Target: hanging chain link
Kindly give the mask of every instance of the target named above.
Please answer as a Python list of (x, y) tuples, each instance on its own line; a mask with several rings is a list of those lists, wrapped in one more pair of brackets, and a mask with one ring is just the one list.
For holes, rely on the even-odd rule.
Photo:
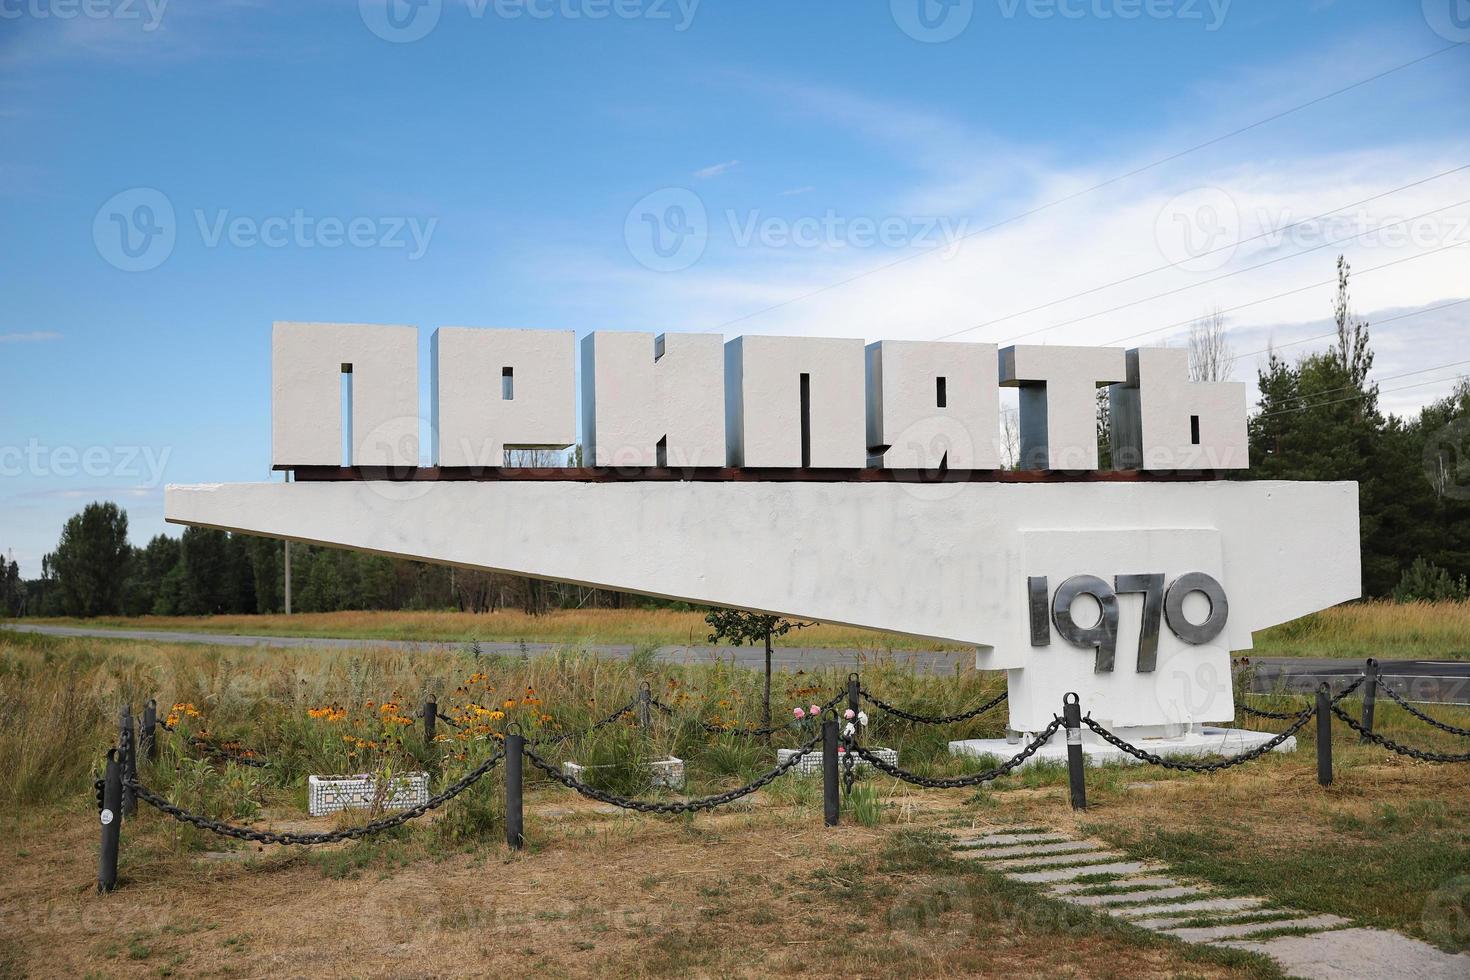
[(583, 730), (576, 732), (563, 733), (547, 739), (532, 741), (528, 739), (528, 744), (538, 744), (548, 746), (558, 745), (565, 741), (581, 739), (633, 712), (639, 700), (635, 698), (613, 713)]
[(850, 744), (848, 755), (856, 754), (876, 769), (905, 782), (928, 788), (945, 789), (973, 786), (996, 779), (1013, 771), (1045, 745), (1064, 723), (1060, 717), (1054, 716), (1053, 721), (1015, 756), (993, 769), (960, 777), (928, 777), (909, 772), (886, 762), (881, 757), (854, 743)]
[(879, 699), (865, 689), (860, 689), (861, 696), (867, 700), (876, 708), (909, 721), (921, 724), (939, 725), (948, 724), (969, 720), (992, 709), (1007, 700), (1009, 692), (1002, 692), (993, 699), (978, 707), (965, 712), (944, 716), (928, 716), (907, 711)]
[[(706, 733), (718, 735), (728, 734), (746, 737), (760, 737), (788, 730), (792, 727), (792, 723), (788, 722), (770, 726), (749, 728), (730, 726), (723, 726), (705, 722), (697, 722)], [(846, 697), (846, 691), (840, 691), (820, 707), (819, 715), (829, 710)], [(650, 701), (651, 706), (657, 708), (667, 716), (675, 715), (675, 708), (655, 698)]]
[(821, 739), (820, 733), (772, 769), (748, 784), (716, 795), (699, 799), (673, 802), (654, 802), (627, 798), (592, 787), (562, 772), (558, 767), (542, 758), (527, 744), (524, 751), (527, 759), (550, 778), (588, 798), (610, 805), (646, 813), (668, 814), (689, 813), (715, 809), (755, 792), (797, 765), (803, 757), (813, 751)]
[(1470, 737), (1470, 730), (1459, 728), (1439, 721), (1429, 716), (1415, 707), (1380, 679), (1375, 682), (1378, 690), (1386, 694), (1397, 704), (1413, 716), (1439, 729), (1458, 736)]
[(1243, 704), (1238, 704), (1237, 707), (1243, 713), (1250, 716), (1274, 720), (1289, 720), (1294, 719), (1298, 716), (1299, 712), (1274, 712), (1255, 709)]
[(220, 759), (242, 765), (258, 768), (268, 768), (269, 760), (250, 750), (230, 747), (225, 744), (213, 742), (198, 735), (191, 737), (191, 744)]
[(1213, 762), (1195, 763), (1173, 761), (1131, 745), (1090, 718), (1090, 713), (1082, 718), (1082, 723), (1111, 745), (1143, 761), (1163, 768), (1177, 771), (1214, 773), (1258, 758), (1273, 750), (1298, 732), (1316, 713), (1315, 705), (1300, 712), (1291, 726), (1256, 748), (1232, 757)]
[(1458, 754), (1446, 754), (1417, 749), (1403, 745), (1367, 729), (1334, 704), (1331, 711), (1352, 729), (1372, 742), (1399, 754), (1424, 761), (1439, 762), (1470, 762), (1470, 753)]
[(230, 824), (189, 812), (173, 804), (135, 779), (126, 780), (140, 799), (179, 821), (219, 835), (256, 843), (290, 845), (318, 845), (365, 838), (399, 826), (419, 817), (453, 799), (482, 778), (503, 759), (503, 752), (496, 752), (473, 770), (430, 799), (411, 808), (363, 825), (329, 832), (271, 832)]

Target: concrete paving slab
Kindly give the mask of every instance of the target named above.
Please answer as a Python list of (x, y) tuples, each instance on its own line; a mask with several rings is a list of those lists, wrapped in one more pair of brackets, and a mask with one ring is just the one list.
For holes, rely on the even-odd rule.
[[(1002, 870), (1009, 870), (1026, 867), (1044, 867), (1117, 861), (1125, 859), (1126, 855), (1121, 852), (1094, 850), (1067, 854), (1017, 858), (990, 862), (992, 867)], [(963, 856), (973, 858), (977, 852), (966, 852)]]
[(1111, 913), (1122, 917), (1133, 918), (1184, 915), (1219, 912), (1235, 912), (1260, 908), (1267, 903), (1261, 898), (1225, 898), (1218, 897), (1173, 903), (1158, 903), (1112, 909)]
[(1276, 961), (1286, 973), (1309, 980), (1378, 980), (1383, 977), (1404, 976), (1422, 980), (1463, 980), (1470, 975), (1470, 954), (1449, 954), (1419, 940), (1388, 931), (1363, 928), (1351, 928), (1310, 936), (1287, 936), (1258, 941), (1242, 940), (1224, 941), (1221, 945), (1266, 955)]
[(1104, 895), (1079, 895), (1061, 894), (1056, 897), (1080, 906), (1101, 908), (1117, 915), (1120, 911), (1116, 906), (1181, 898), (1192, 898), (1208, 895), (1203, 889), (1193, 886), (1182, 886), (1153, 889), (1143, 891)]
[[(1165, 876), (1134, 876), (1107, 883), (1113, 887), (1140, 886), (1167, 888), (1181, 886), (1181, 882)], [(1056, 894), (1065, 894), (1098, 886), (1090, 883), (1064, 883), (1055, 885), (1050, 890)]]
[(1068, 881), (1090, 874), (1132, 874), (1153, 870), (1158, 870), (1156, 866), (1142, 862), (1126, 861), (1115, 863), (1051, 869), (1031, 872), (1008, 872), (1006, 877), (1020, 882), (1045, 884)]
[(1067, 835), (1059, 833), (1019, 833), (998, 832), (956, 839), (952, 845), (956, 848), (987, 847), (1039, 843), (1065, 840)]
[(1013, 846), (975, 849), (965, 856), (985, 860), (1015, 858), (1030, 855), (1047, 855), (1099, 851), (1107, 846), (1101, 842), (1093, 840), (1085, 841), (1062, 841), (1051, 843), (1025, 844)]
[(1291, 918), (1292, 913), (1283, 913), (1283, 919), (1236, 925), (1227, 925), (1208, 927), (1194, 927), (1157, 930), (1163, 934), (1173, 936), (1187, 942), (1199, 943), (1230, 939), (1237, 939), (1268, 931), (1283, 929), (1327, 929), (1347, 924), (1348, 920), (1329, 914)]

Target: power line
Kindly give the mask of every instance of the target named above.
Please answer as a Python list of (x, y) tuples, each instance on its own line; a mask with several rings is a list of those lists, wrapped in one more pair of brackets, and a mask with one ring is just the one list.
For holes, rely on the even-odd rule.
[[(1470, 297), (1435, 306), (1374, 320), (1370, 326), (1377, 327), (1388, 323), (1461, 305), (1470, 301)], [(1241, 359), (1272, 352), (1276, 350), (1337, 336), (1336, 331), (1329, 333), (1290, 341), (1280, 344), (1273, 344), (1266, 348), (1239, 355), (1235, 359)]]
[(1269, 259), (1259, 263), (1115, 306), (1111, 308), (1087, 314), (1020, 334), (1001, 342), (1005, 344), (1104, 315), (1116, 312), (1226, 279), (1356, 239), (1375, 233), (1380, 233), (1385, 229), (1415, 221), (1436, 213), (1470, 203), (1469, 198), (1407, 218), (1385, 224), (1359, 233), (1328, 241), (1294, 253)]
[[(1414, 389), (1435, 384), (1458, 380), (1458, 378), (1440, 378), (1386, 390), (1376, 390), (1372, 392), (1364, 392), (1344, 398), (1323, 402), (1317, 402), (1264, 414), (1256, 416), (1256, 420), (1275, 417), (1282, 415), (1300, 412), (1316, 408), (1345, 403), (1361, 399), (1372, 395), (1389, 394)], [(1441, 365), (1445, 367), (1451, 365)]]
[[(1470, 363), (1470, 359), (1442, 364), (1375, 379), (1371, 379), (1371, 384), (1375, 386), (1385, 381), (1390, 381), (1443, 369), (1462, 366)], [(1357, 386), (1349, 384), (1314, 392), (1310, 398), (1339, 391), (1345, 391)], [(1313, 402), (1306, 405), (1308, 407), (1318, 403)], [(1450, 380), (1448, 379), (1436, 379), (1440, 380)]]
[[(1076, 199), (1262, 126), (1316, 105), (1383, 78), (1436, 57), (1461, 46), (1456, 42), (1413, 59), (1386, 69), (1315, 98), (1213, 138), (1178, 151), (1154, 161), (996, 222), (956, 238), (956, 242), (986, 233)], [(938, 249), (907, 255), (808, 292), (721, 323), (710, 329), (718, 330), (822, 294), (864, 278), (934, 253)]]
[(1233, 249), (1250, 242), (1274, 235), (1279, 235), (1295, 227), (1321, 220), (1339, 212), (1366, 204), (1470, 168), (1469, 163), (1380, 193), (1280, 227), (1179, 260), (1092, 287), (1073, 294), (971, 326), (937, 338), (943, 340), (1042, 310), (1116, 286), (1131, 282), (1228, 249)]
[[(1216, 311), (1221, 314), (1233, 312), (1327, 285), (1335, 284), (1338, 280), (1334, 277), (1252, 301)], [(1354, 275), (1361, 276), (1393, 266), (1423, 258), (1470, 243), (1467, 241), (1443, 246), (1424, 252), (1398, 259), (1365, 269), (1355, 271)], [(1197, 321), (1199, 317), (1191, 317), (1155, 328), (1108, 341), (1104, 346), (1111, 346), (1183, 326)]]

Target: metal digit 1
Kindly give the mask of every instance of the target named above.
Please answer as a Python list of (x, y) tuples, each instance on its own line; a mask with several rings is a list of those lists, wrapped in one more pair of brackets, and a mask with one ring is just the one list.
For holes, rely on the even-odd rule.
[[(1073, 645), (1096, 648), (1095, 672), (1111, 672), (1114, 668), (1119, 616), (1116, 594), (1106, 581), (1092, 575), (1078, 575), (1067, 579), (1057, 589), (1052, 602), (1052, 618), (1058, 633)], [(1090, 595), (1098, 602), (1101, 612), (1098, 623), (1084, 629), (1076, 624), (1071, 614), (1072, 603), (1081, 595)]]
[[(1181, 575), (1168, 588), (1164, 602), (1165, 619), (1172, 631), (1184, 642), (1198, 645), (1207, 643), (1216, 637), (1225, 627), (1228, 616), (1228, 602), (1223, 588), (1217, 580), (1205, 573), (1194, 572)], [(1204, 622), (1197, 624), (1190, 622), (1185, 616), (1183, 609), (1184, 600), (1191, 592), (1199, 592), (1206, 596), (1210, 604), (1210, 613)]]
[(1050, 624), (1047, 617), (1048, 593), (1048, 578), (1044, 576), (1029, 576), (1028, 581), (1028, 603), (1030, 626), (1030, 642), (1033, 647), (1046, 646), (1050, 644)]

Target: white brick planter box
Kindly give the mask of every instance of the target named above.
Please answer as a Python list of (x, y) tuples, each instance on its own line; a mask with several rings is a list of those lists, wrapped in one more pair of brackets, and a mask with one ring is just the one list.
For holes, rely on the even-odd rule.
[[(683, 760), (673, 757), (652, 761), (648, 765), (651, 775), (650, 783), (653, 788), (681, 789), (685, 782), (685, 766)], [(563, 774), (585, 783), (589, 773), (599, 769), (613, 768), (609, 766), (583, 766), (573, 762), (564, 762), (562, 766)]]
[[(816, 749), (804, 756), (790, 771), (803, 775), (816, 775), (822, 773), (822, 751)], [(888, 748), (873, 748), (866, 750), (889, 765), (898, 766), (898, 755), (896, 751)], [(797, 752), (793, 749), (778, 749), (778, 763), (783, 763)], [(871, 768), (870, 763), (858, 756), (854, 762), (854, 771)], [(838, 759), (840, 772), (843, 767), (845, 753), (839, 752)]]
[(379, 791), (380, 778), (372, 774), (329, 776), (309, 775), (309, 811), (312, 816), (320, 816), (348, 809), (370, 809), (377, 803), (385, 810), (411, 808), (429, 800), (429, 778), (426, 772), (409, 772), (393, 776), (389, 784)]

